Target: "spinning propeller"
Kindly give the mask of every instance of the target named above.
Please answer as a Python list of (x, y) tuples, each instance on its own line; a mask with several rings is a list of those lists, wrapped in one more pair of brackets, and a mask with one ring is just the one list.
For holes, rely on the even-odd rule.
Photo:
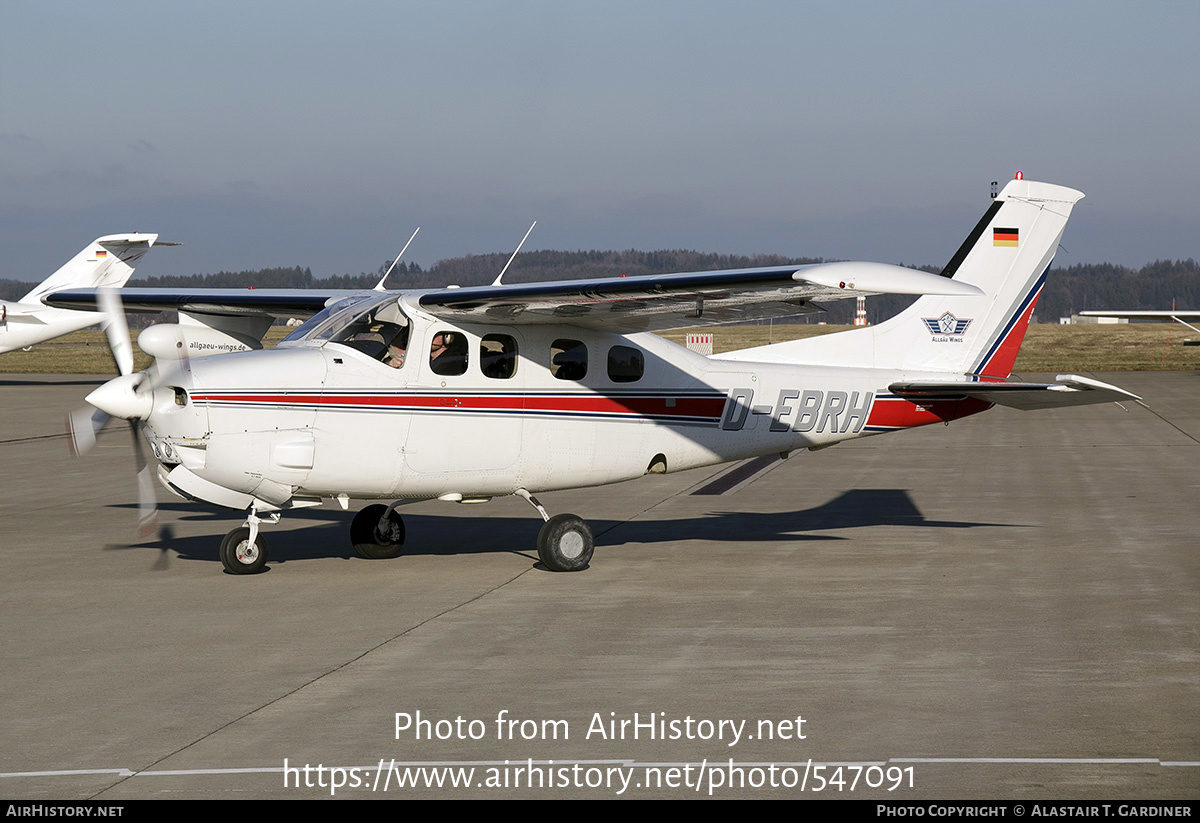
[[(155, 531), (157, 516), (153, 466), (145, 458), (145, 441), (142, 435), (143, 422), (154, 409), (154, 392), (163, 373), (160, 363), (155, 374), (134, 371), (132, 345), (121, 300), (115, 289), (101, 289), (98, 293), (98, 300), (104, 315), (103, 325), (117, 370), (119, 375), (93, 391), (86, 399), (90, 405), (67, 414), (67, 426), (72, 454), (83, 455), (93, 448), (99, 433), (113, 416), (128, 419), (133, 442), (138, 491), (138, 537), (148, 537)], [(186, 345), (181, 339), (177, 344), (182, 361), (186, 361)]]

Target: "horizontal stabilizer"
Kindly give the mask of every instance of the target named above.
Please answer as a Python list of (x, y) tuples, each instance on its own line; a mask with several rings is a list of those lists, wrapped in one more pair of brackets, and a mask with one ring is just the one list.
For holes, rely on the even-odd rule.
[(0, 301), (0, 322), (27, 323), (42, 325), (46, 325), (46, 320), (37, 316), (37, 313), (45, 310), (45, 305), (16, 302)]
[(912, 382), (891, 384), (888, 389), (900, 397), (917, 402), (938, 399), (973, 398), (1000, 405), (1023, 410), (1032, 410), (1130, 400), (1139, 401), (1141, 398), (1118, 387), (1078, 375), (1058, 375), (1055, 383), (981, 382)]

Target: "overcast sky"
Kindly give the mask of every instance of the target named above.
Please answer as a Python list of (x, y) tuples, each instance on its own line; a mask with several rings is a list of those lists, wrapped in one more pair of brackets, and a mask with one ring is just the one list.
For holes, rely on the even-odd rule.
[(423, 227), (406, 258), (426, 265), (447, 256), (512, 250), (534, 218), (539, 222), (526, 248), (581, 249), (670, 248), (943, 264), (988, 205), (988, 183), (1014, 174), (1076, 187), (1088, 195), (1072, 217), (1057, 264), (1109, 261), (1136, 267), (1157, 258), (1200, 258), (1200, 73), (1196, 65), (1200, 2), (652, 2), (105, 2), (5, 1), (0, 6), (0, 239), (6, 258), (0, 277), (37, 281), (102, 233), (150, 230), (187, 245), (150, 254), (138, 274), (180, 274), (301, 264), (319, 276), (373, 270)]

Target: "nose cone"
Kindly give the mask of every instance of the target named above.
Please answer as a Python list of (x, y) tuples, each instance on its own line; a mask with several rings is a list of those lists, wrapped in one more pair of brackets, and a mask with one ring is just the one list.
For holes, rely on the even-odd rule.
[(138, 389), (147, 376), (142, 373), (134, 373), (115, 378), (101, 386), (87, 396), (86, 401), (98, 409), (114, 417), (129, 419), (146, 419), (153, 409), (153, 392), (148, 389), (139, 392)]

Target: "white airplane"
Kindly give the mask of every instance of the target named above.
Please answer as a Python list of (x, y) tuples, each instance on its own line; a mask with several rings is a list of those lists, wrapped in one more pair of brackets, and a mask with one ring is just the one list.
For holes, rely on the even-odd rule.
[[(555, 572), (584, 569), (593, 557), (593, 532), (578, 515), (548, 513), (535, 496), (539, 492), (600, 485), (769, 454), (826, 448), (847, 440), (962, 418), (998, 405), (1035, 409), (1137, 398), (1123, 390), (1085, 377), (1062, 375), (1049, 384), (1006, 382), (1072, 206), (1084, 195), (1067, 187), (1016, 179), (1002, 191), (940, 276), (882, 264), (852, 262), (623, 278), (345, 295), (278, 291), (126, 292), (128, 305), (143, 308), (181, 307), (181, 323), (143, 331), (139, 342), (157, 361), (151, 373), (124, 372), (86, 398), (100, 413), (128, 419), (152, 446), (161, 483), (180, 496), (248, 512), (247, 519), (220, 542), (224, 569), (237, 575), (263, 570), (268, 550), (259, 525), (291, 509), (362, 498), (390, 501), (362, 508), (350, 526), (351, 543), (362, 558), (390, 558), (401, 553), (405, 529), (396, 505), (414, 497), (473, 504), (512, 494), (528, 501), (545, 520), (536, 544), (542, 564)], [(818, 311), (815, 301), (875, 293), (922, 294), (910, 308), (877, 326), (705, 357), (645, 331)], [(255, 346), (270, 313), (289, 314), (322, 308), (273, 349), (194, 357), (208, 350)], [(95, 294), (56, 295), (52, 303), (95, 308)], [(92, 437), (84, 417), (76, 420), (77, 438)]]
[(72, 288), (103, 287), (116, 288), (124, 285), (142, 257), (157, 240), (158, 235), (133, 233), (104, 236), (92, 242), (53, 274), (17, 302), (0, 300), (0, 353), (28, 347), (99, 323), (94, 311), (55, 308), (45, 304), (42, 299), (55, 292)]
[(1177, 322), (1200, 334), (1200, 329), (1186, 321), (1200, 322), (1200, 311), (1178, 311), (1173, 309), (1168, 311), (1162, 310), (1138, 310), (1126, 311), (1122, 310), (1104, 311), (1079, 311), (1080, 316), (1112, 318), (1144, 321), (1151, 322)]

